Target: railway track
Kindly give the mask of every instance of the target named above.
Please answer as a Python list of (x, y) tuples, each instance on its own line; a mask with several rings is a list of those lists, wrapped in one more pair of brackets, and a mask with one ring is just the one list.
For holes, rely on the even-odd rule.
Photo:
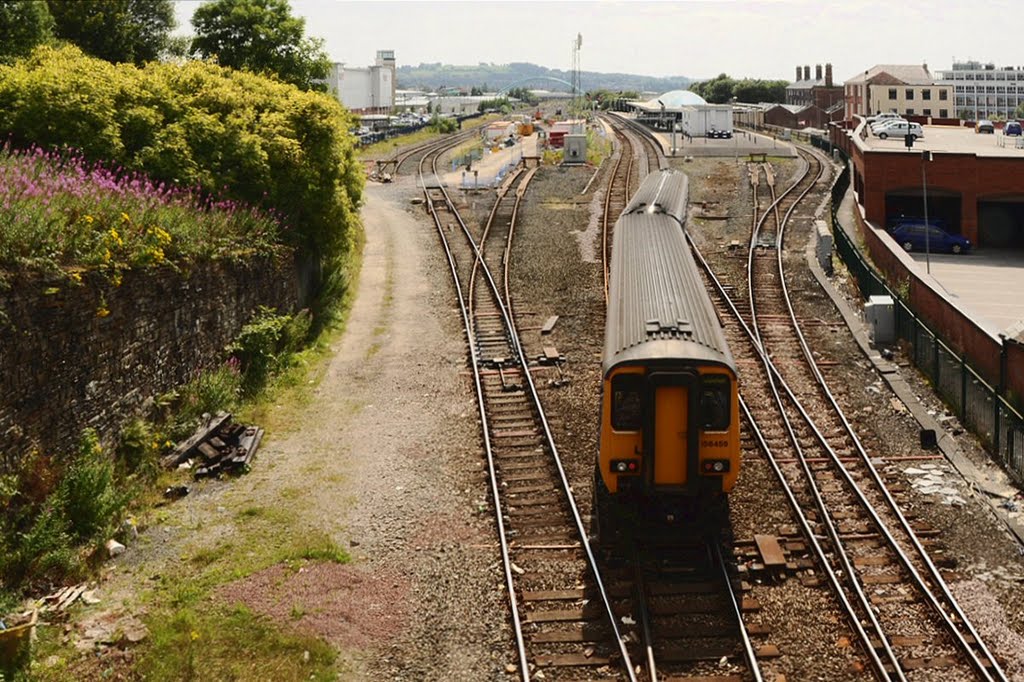
[[(590, 679), (602, 677), (635, 680), (632, 662), (564, 470), (515, 326), (508, 293), (509, 251), (520, 199), (533, 173), (520, 170), (505, 185), (480, 235), (474, 236), (461, 217), (445, 187), (438, 181), (437, 164), (443, 150), (433, 149), (420, 158), (419, 169), (426, 202), (446, 252), (469, 345), (470, 362), (481, 421), (484, 447), (516, 649), (516, 664), (512, 666), (522, 680), (531, 680), (539, 668), (547, 679)], [(502, 270), (503, 291), (493, 273)]]
[[(621, 618), (636, 660), (643, 662), (637, 669), (638, 678), (646, 681), (695, 679), (734, 682), (763, 680), (749, 634), (742, 620), (741, 603), (719, 537), (694, 533), (687, 537), (677, 528), (669, 528), (666, 533), (636, 538), (623, 555), (610, 550), (602, 553), (616, 612)], [(606, 186), (602, 220), (602, 241), (604, 292), (607, 302), (610, 255), (614, 225), (638, 185), (650, 171), (668, 167), (660, 147), (645, 129), (621, 117), (607, 116), (620, 146)]]
[[(804, 166), (797, 181), (784, 193), (776, 196), (774, 178), (765, 183), (772, 195), (772, 204), (756, 217), (748, 251), (746, 283), (724, 283), (706, 266), (737, 362), (743, 369), (743, 406), (749, 426), (781, 484), (821, 569), (838, 597), (878, 678), (889, 680), (940, 679), (1006, 680), (1004, 673), (952, 595), (920, 536), (930, 531), (910, 522), (881, 478), (815, 362), (793, 309), (785, 279), (783, 249), (787, 225), (797, 216), (802, 201), (818, 181), (824, 166), (817, 155), (801, 150)], [(746, 301), (735, 293), (745, 289)]]

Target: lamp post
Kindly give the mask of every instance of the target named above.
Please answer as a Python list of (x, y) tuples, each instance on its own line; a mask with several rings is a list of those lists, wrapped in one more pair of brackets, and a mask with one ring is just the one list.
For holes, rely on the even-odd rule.
[(926, 150), (921, 152), (922, 162), (922, 181), (923, 201), (925, 228), (926, 273), (930, 275), (930, 225), (928, 221), (928, 210), (926, 180), (926, 163), (932, 159), (931, 151)]

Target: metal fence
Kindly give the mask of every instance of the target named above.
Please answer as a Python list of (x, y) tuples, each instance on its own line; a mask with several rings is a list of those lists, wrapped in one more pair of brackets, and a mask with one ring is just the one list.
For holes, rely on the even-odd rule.
[(838, 208), (850, 182), (849, 165), (847, 164), (832, 188), (832, 210), (834, 241), (837, 252), (857, 283), (862, 296), (891, 295), (895, 306), (897, 336), (909, 345), (909, 356), (964, 426), (980, 437), (990, 455), (1003, 466), (1015, 481), (1024, 484), (1024, 416), (1001, 395), (1001, 387), (995, 387), (986, 382), (975, 369), (914, 314), (907, 302), (888, 286), (882, 277), (867, 261), (839, 224)]

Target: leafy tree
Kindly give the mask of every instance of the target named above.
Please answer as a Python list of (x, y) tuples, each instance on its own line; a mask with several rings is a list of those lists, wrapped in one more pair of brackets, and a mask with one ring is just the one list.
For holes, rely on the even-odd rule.
[(702, 96), (707, 102), (719, 104), (728, 102), (733, 96), (733, 92), (736, 81), (724, 73), (722, 73), (713, 79), (698, 84), (691, 89)]
[(288, 0), (214, 0), (198, 7), (193, 16), (192, 22), (196, 35), (192, 42), (191, 53), (201, 57), (215, 57), (222, 66), (248, 70), (257, 73), (272, 73), (284, 81), (304, 89), (327, 90), (322, 81), (328, 76), (331, 64), (323, 48), (323, 39), (304, 37), (305, 22), (304, 18), (292, 16)]
[(526, 87), (518, 87), (508, 90), (508, 97), (514, 98), (531, 105), (535, 104), (539, 101)]
[(482, 96), (484, 92), (480, 87), (474, 86), (471, 88), (470, 95), (473, 96)]
[(0, 63), (10, 62), (19, 57), (27, 55), (35, 46), (49, 41), (53, 36), (54, 21), (44, 0), (0, 0)]
[(170, 35), (176, 25), (172, 0), (92, 0), (85, 2), (78, 0), (46, 0), (56, 24), (55, 33), (57, 37), (73, 43), (89, 54), (114, 63), (130, 62), (138, 65), (158, 59), (172, 43)]
[(1013, 113), (1013, 118), (1019, 120), (1024, 118), (1024, 102), (1023, 102), (1017, 106)]
[(779, 80), (743, 79), (735, 83), (732, 94), (739, 102), (784, 102), (787, 82)]

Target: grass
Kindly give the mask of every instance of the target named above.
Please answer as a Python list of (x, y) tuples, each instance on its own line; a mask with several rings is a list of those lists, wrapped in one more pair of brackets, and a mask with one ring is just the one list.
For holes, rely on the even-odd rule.
[(272, 623), (241, 606), (225, 607), (204, 605), (204, 608), (185, 608), (164, 619), (150, 622), (150, 642), (143, 652), (137, 668), (142, 678), (153, 682), (191, 680), (239, 680), (260, 679), (280, 681), (303, 680), (336, 680), (334, 666), (336, 655), (330, 645), (315, 637), (284, 632)]

